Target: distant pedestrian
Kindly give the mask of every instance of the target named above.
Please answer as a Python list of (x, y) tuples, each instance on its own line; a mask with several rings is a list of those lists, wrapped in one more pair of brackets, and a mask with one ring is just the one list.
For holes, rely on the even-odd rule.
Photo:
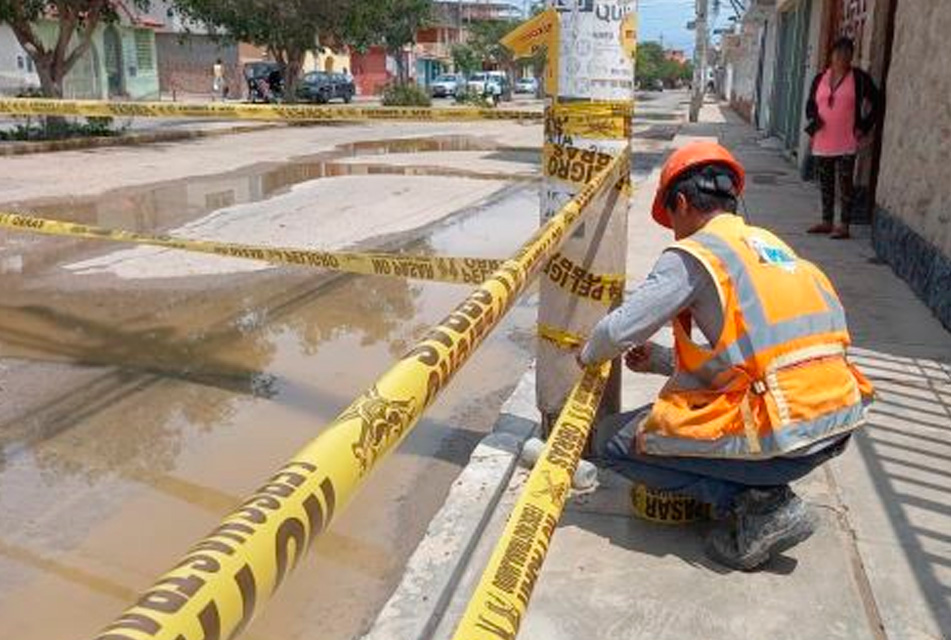
[(222, 61), (219, 57), (213, 66), (213, 98), (225, 98), (227, 90), (226, 87), (224, 66)]
[[(846, 239), (850, 237), (850, 227), (854, 206), (854, 175), (857, 151), (866, 142), (881, 116), (881, 94), (871, 76), (853, 65), (854, 43), (850, 38), (840, 38), (834, 45), (829, 68), (816, 76), (813, 82), (806, 108), (808, 123), (806, 131), (812, 138), (812, 153), (816, 160), (822, 196), (822, 222), (810, 228), (809, 234), (830, 234), (833, 239)], [(837, 184), (841, 211), (841, 225), (835, 227), (836, 188)]]

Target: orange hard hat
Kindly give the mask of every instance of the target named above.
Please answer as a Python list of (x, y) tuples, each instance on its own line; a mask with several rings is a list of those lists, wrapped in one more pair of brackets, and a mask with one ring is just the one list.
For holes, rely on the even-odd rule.
[(715, 142), (694, 142), (679, 149), (672, 155), (664, 166), (653, 204), (652, 213), (654, 220), (664, 227), (671, 228), (672, 224), (666, 204), (669, 189), (685, 172), (698, 167), (713, 165), (722, 165), (731, 170), (736, 178), (735, 186), (737, 195), (742, 194), (745, 184), (745, 171), (743, 167), (727, 149)]

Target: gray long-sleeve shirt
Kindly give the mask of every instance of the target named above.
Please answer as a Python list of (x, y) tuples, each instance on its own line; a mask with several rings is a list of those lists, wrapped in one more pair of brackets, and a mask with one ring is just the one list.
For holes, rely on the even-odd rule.
[(688, 308), (695, 323), (711, 345), (716, 343), (723, 327), (723, 313), (716, 286), (711, 275), (695, 257), (684, 251), (673, 248), (663, 253), (646, 279), (630, 292), (624, 304), (606, 317), (596, 326), (582, 352), (582, 361), (588, 365), (600, 363), (614, 359), (633, 347), (645, 343), (662, 327), (684, 310)]
[[(689, 309), (693, 320), (710, 345), (715, 345), (722, 331), (724, 319), (722, 307), (714, 279), (698, 260), (687, 252), (673, 248), (663, 253), (646, 279), (630, 292), (625, 303), (599, 322), (582, 352), (581, 359), (587, 365), (603, 363), (621, 355), (631, 348), (645, 343), (663, 326), (684, 310)], [(815, 443), (797, 451), (788, 453), (785, 457), (798, 457), (815, 453), (850, 437), (838, 435)], [(666, 349), (665, 354), (658, 357), (652, 354), (652, 360), (658, 373), (672, 374), (671, 353)], [(662, 366), (656, 366), (657, 359), (665, 362)]]

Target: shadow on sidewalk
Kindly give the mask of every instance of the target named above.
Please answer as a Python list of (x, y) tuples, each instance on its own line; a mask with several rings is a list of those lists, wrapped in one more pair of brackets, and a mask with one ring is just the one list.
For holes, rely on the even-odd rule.
[[(855, 440), (875, 492), (920, 592), (939, 629), (951, 629), (951, 379), (941, 364), (934, 361), (901, 357), (872, 352), (857, 359), (876, 384), (879, 394), (867, 427)], [(866, 529), (860, 520), (858, 530), (860, 547), (877, 547), (881, 532)]]
[[(731, 113), (725, 113), (726, 123), (692, 126), (690, 133), (702, 132), (717, 138), (733, 150), (749, 172), (747, 199), (755, 223), (777, 232), (803, 256), (818, 265), (832, 278), (847, 310), (854, 343), (853, 360), (871, 379), (879, 392), (867, 426), (858, 433), (852, 453), (835, 463), (848, 524), (863, 562), (860, 575), (871, 587), (875, 606), (887, 613), (881, 617), (895, 626), (893, 631), (951, 629), (951, 337), (907, 285), (878, 259), (868, 239), (868, 227), (858, 227), (852, 241), (840, 242), (804, 233), (819, 216), (819, 192), (815, 185), (799, 180), (797, 168), (782, 156), (781, 150)], [(929, 612), (935, 626), (922, 618)]]

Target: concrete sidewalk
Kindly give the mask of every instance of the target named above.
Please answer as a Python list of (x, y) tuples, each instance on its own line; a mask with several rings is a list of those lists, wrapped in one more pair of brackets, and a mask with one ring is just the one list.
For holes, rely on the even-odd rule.
[[(951, 638), (951, 336), (889, 268), (875, 260), (865, 227), (859, 227), (853, 241), (839, 242), (803, 233), (818, 217), (819, 196), (815, 186), (801, 182), (797, 170), (745, 123), (714, 105), (706, 105), (699, 125), (684, 126), (667, 150), (699, 138), (717, 138), (734, 150), (750, 172), (746, 202), (753, 222), (775, 230), (807, 258), (819, 264), (832, 277), (847, 307), (855, 344), (854, 358), (877, 385), (880, 396), (869, 423), (845, 455), (804, 479), (796, 488), (821, 514), (822, 527), (814, 537), (754, 574), (730, 573), (706, 560), (701, 549), (705, 526), (666, 527), (632, 519), (628, 482), (604, 472), (598, 492), (571, 500), (559, 526), (520, 633), (519, 640), (682, 640), (689, 639), (808, 640), (821, 638), (917, 640)], [(505, 522), (527, 472), (521, 470), (497, 480), (507, 486), (490, 514), (472, 513), (472, 501), (453, 511), (457, 495), (474, 495), (462, 476), (443, 510), (469, 521), (468, 532), (481, 536), (477, 544), (445, 549), (439, 563), (409, 566), (416, 597), (400, 588), (367, 638), (449, 638)], [(671, 238), (649, 220), (649, 206), (657, 179), (656, 171), (638, 187), (631, 212), (628, 272), (632, 281), (644, 275)], [(631, 409), (651, 401), (662, 384), (661, 377), (624, 373), (624, 405)], [(427, 600), (440, 602), (420, 623)], [(518, 403), (530, 409), (534, 399), (521, 396)], [(436, 583), (452, 593), (432, 593)], [(488, 494), (484, 475), (477, 490)], [(523, 385), (517, 395), (531, 392), (531, 385)]]
[[(728, 573), (705, 560), (701, 547), (702, 527), (663, 528), (630, 518), (628, 484), (616, 477), (604, 477), (604, 486), (593, 496), (573, 501), (562, 520), (519, 638), (523, 640), (582, 638), (681, 640), (688, 638), (757, 639), (912, 639), (951, 638), (951, 401), (951, 336), (890, 270), (875, 259), (864, 228), (851, 243), (809, 236), (803, 230), (817, 219), (818, 193), (813, 186), (800, 181), (794, 168), (732, 114), (708, 106), (700, 126), (684, 127), (675, 147), (695, 137), (716, 137), (736, 152), (749, 171), (748, 208), (754, 223), (771, 228), (830, 274), (845, 301), (855, 342), (857, 362), (876, 383), (880, 396), (868, 428), (861, 432), (847, 454), (804, 480), (797, 488), (823, 515), (820, 533), (755, 575)], [(666, 242), (666, 233), (649, 223), (647, 211), (653, 184), (644, 184), (632, 209), (629, 273), (632, 278), (643, 275)], [(624, 404), (630, 409), (649, 401), (661, 382), (656, 376), (626, 375)]]

